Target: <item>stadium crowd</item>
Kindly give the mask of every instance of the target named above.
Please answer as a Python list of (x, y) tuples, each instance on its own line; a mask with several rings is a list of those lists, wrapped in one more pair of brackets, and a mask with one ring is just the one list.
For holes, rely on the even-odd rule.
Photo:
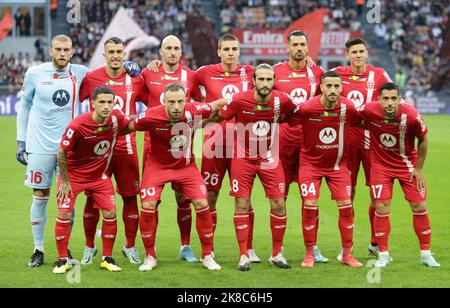
[[(424, 93), (430, 89), (431, 79), (439, 64), (439, 56), (450, 9), (447, 0), (429, 1), (382, 0), (382, 23), (375, 26), (375, 34), (378, 38), (379, 46), (387, 45), (398, 65), (397, 82), (403, 90), (413, 90)], [(92, 55), (105, 30), (120, 6), (124, 6), (130, 14), (147, 34), (161, 38), (173, 33), (182, 40), (184, 53), (180, 63), (194, 69), (198, 68), (185, 29), (188, 14), (202, 15), (202, 9), (197, 0), (134, 0), (130, 1), (120, 0), (85, 0), (82, 15), (82, 22), (71, 27), (71, 36), (76, 50), (72, 62), (78, 64), (87, 64)], [(330, 30), (348, 29), (353, 31), (361, 30), (361, 11), (356, 0), (322, 0), (318, 1), (302, 0), (218, 0), (222, 25), (221, 29), (224, 34), (234, 28), (253, 28), (280, 29), (288, 27), (295, 20), (321, 7), (330, 8), (330, 13), (325, 19), (325, 29)], [(33, 61), (23, 59), (24, 55), (2, 55), (0, 62), (0, 86), (9, 86), (11, 92), (21, 85), (24, 72)], [(157, 47), (140, 50), (131, 54), (129, 58), (143, 67), (151, 60), (159, 57)], [(40, 54), (34, 61), (38, 63), (43, 60)]]
[(250, 29), (254, 28), (277, 29), (283, 29), (288, 27), (291, 23), (305, 15), (312, 12), (317, 9), (322, 7), (330, 9), (329, 15), (326, 17), (325, 22), (326, 29), (331, 30), (349, 29), (353, 31), (361, 30), (361, 23), (358, 17), (359, 14), (356, 1), (348, 0), (343, 1), (325, 0), (318, 1), (300, 0), (222, 0), (220, 3), (222, 26), (222, 32), (227, 32), (233, 28), (241, 28)]
[(421, 92), (425, 92), (429, 90), (431, 85), (431, 79), (439, 64), (439, 55), (443, 42), (443, 36), (450, 11), (449, 2), (446, 0), (430, 1), (411, 1), (401, 0), (397, 1), (385, 0), (381, 2), (384, 8), (382, 11), (382, 19), (386, 27), (385, 42), (389, 49), (406, 76), (403, 82), (398, 82), (404, 89), (415, 90)]

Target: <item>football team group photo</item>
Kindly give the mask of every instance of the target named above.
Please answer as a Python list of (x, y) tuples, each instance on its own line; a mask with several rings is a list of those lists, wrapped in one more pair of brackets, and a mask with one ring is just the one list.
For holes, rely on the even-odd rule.
[(0, 286), (7, 287), (212, 287), (447, 287), (450, 276), (445, 270), (448, 253), (448, 146), (450, 32), (448, 28), (450, 9), (449, 1), (307, 1), (303, 0), (251, 1), (150, 0), (144, 1), (49, 1), (0, 1), (0, 128), (4, 131), (2, 165), (2, 263), (6, 264)]

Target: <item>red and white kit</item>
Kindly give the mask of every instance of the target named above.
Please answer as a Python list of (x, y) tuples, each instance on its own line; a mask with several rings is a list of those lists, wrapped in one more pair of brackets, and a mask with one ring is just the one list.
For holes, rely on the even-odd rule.
[[(107, 74), (105, 66), (87, 74), (80, 88), (80, 101), (87, 99), (93, 99), (92, 95), (97, 87), (106, 86), (112, 89), (115, 94), (115, 109), (121, 110), (127, 116), (136, 114), (136, 102), (139, 101), (146, 103), (148, 98), (148, 93), (145, 87), (144, 80), (140, 77), (132, 77), (125, 73), (116, 78), (112, 78)], [(109, 167), (108, 174), (110, 176), (114, 175), (117, 185), (117, 192), (124, 197), (137, 195), (139, 192), (139, 168), (138, 157), (136, 149), (136, 142), (135, 133), (118, 137), (117, 143), (111, 163)]]
[[(309, 67), (299, 70), (292, 69), (287, 60), (274, 66), (275, 76), (275, 90), (287, 93), (292, 99), (294, 103), (298, 105), (317, 95), (321, 95), (320, 85), (324, 70), (319, 66)], [(280, 159), (284, 168), (287, 193), (291, 182), (298, 182), (298, 175), (300, 151), (303, 141), (303, 133), (301, 125), (291, 127), (286, 123), (280, 124), (280, 146), (282, 150), (280, 153)]]
[[(215, 64), (201, 67), (197, 70), (196, 75), (197, 81), (202, 95), (207, 102), (209, 102), (223, 98), (229, 99), (237, 93), (249, 90), (254, 87), (253, 80), (254, 67), (249, 65), (237, 65), (237, 70), (230, 72), (225, 72), (221, 64)], [(226, 144), (227, 128), (232, 121), (225, 121), (219, 124), (212, 124), (204, 129), (205, 139), (204, 137), (205, 144), (203, 149), (202, 166), (201, 171), (206, 183), (208, 190), (219, 191), (222, 185), (223, 179), (227, 170), (230, 174), (231, 168), (231, 156), (233, 152), (232, 144)], [(221, 153), (220, 157), (216, 157), (215, 153)], [(232, 143), (233, 138), (229, 138), (228, 142)], [(233, 132), (228, 132), (229, 136), (233, 136)], [(218, 151), (217, 152), (217, 148), (222, 148)], [(221, 133), (217, 134), (218, 130)]]
[[(75, 203), (76, 198), (79, 193), (85, 191), (94, 199), (96, 207), (105, 210), (115, 210), (114, 191), (108, 172), (112, 159), (112, 155), (114, 147), (119, 137), (118, 133), (126, 127), (130, 121), (120, 110), (114, 110), (110, 118), (106, 124), (100, 125), (95, 122), (92, 118), (92, 112), (86, 113), (74, 119), (68, 126), (62, 138), (60, 146), (67, 152), (67, 164), (68, 174), (72, 190), (73, 197), (66, 199), (64, 203), (58, 202), (58, 207), (60, 211), (71, 212)], [(60, 184), (58, 180), (58, 188)]]
[(284, 198), (285, 194), (285, 189), (284, 172), (283, 167), (279, 160), (279, 123), (294, 110), (296, 106), (287, 94), (275, 90), (272, 92), (270, 101), (265, 104), (258, 103), (254, 97), (254, 90), (244, 92), (235, 94), (229, 104), (223, 108), (222, 113), (225, 120), (236, 120), (237, 136), (235, 140), (234, 151), (234, 158), (231, 164), (231, 196), (238, 197), (250, 197), (255, 177), (259, 175), (261, 181), (264, 187), (267, 197), (272, 198)]
[[(378, 100), (379, 92), (382, 85), (388, 82), (392, 82), (388, 74), (381, 68), (367, 65), (366, 73), (358, 74), (353, 73), (350, 66), (344, 67), (338, 67), (333, 70), (341, 74), (343, 85), (343, 91), (341, 95), (352, 101), (355, 105), (356, 109), (360, 110), (366, 103)], [(370, 181), (371, 156), (370, 151), (372, 148), (370, 135), (367, 130), (357, 127), (350, 128), (348, 156), (348, 166), (351, 173), (353, 187), (357, 186), (357, 178), (361, 162), (362, 162), (366, 178), (366, 185), (369, 185)]]
[(359, 113), (370, 132), (373, 145), (373, 156), (371, 174), (371, 191), (373, 199), (377, 201), (391, 200), (394, 179), (398, 179), (405, 195), (406, 200), (413, 202), (422, 202), (426, 200), (426, 190), (418, 191), (416, 180), (410, 181), (410, 177), (416, 165), (418, 153), (415, 147), (415, 142), (416, 138), (421, 139), (427, 135), (428, 129), (423, 120), (422, 116), (411, 106), (401, 103), (398, 115), (393, 119), (386, 119), (382, 111), (381, 105), (377, 101), (366, 105), (364, 109)]

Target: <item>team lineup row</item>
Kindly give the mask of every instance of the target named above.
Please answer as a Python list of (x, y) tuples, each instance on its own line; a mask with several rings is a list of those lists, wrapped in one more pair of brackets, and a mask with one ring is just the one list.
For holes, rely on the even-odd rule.
[[(202, 265), (211, 270), (221, 269), (214, 259), (213, 239), (217, 219), (216, 202), (226, 170), (230, 174), (231, 194), (236, 199), (234, 220), (240, 255), (239, 270), (249, 270), (251, 262), (260, 262), (252, 246), (254, 215), (250, 200), (253, 181), (258, 173), (270, 202), (273, 249), (269, 262), (281, 268), (291, 268), (281, 252), (286, 223), (285, 200), (292, 182), (298, 182), (303, 200), (302, 216), (303, 232), (307, 254), (301, 265), (310, 268), (317, 262), (327, 262), (317, 247), (318, 210), (317, 203), (321, 179), (325, 177), (339, 208), (339, 226), (342, 238), (341, 262), (352, 267), (363, 266), (352, 256), (354, 190), (361, 160), (372, 192), (370, 212), (372, 236), (369, 252), (378, 255), (377, 267), (386, 267), (390, 262), (387, 243), (390, 229), (389, 212), (393, 179), (398, 178), (414, 213), (414, 227), (421, 245), (421, 263), (434, 267), (439, 266), (430, 253), (431, 230), (425, 202), (426, 196), (423, 169), (427, 146), (426, 127), (420, 115), (412, 108), (401, 103), (400, 93), (383, 70), (366, 64), (368, 53), (366, 43), (360, 39), (351, 39), (346, 46), (351, 66), (338, 68), (326, 73), (307, 58), (307, 35), (300, 31), (292, 31), (287, 40), (289, 60), (272, 67), (266, 64), (256, 67), (238, 64), (240, 42), (233, 35), (225, 35), (219, 40), (218, 53), (222, 63), (203, 67), (194, 72), (180, 65), (181, 45), (177, 37), (169, 36), (163, 40), (160, 51), (162, 62), (153, 62), (140, 76), (132, 77), (124, 68), (124, 45), (117, 37), (105, 42), (106, 66), (88, 73), (86, 68), (68, 63), (73, 52), (70, 39), (64, 36), (55, 37), (51, 47), (52, 62), (30, 69), (26, 76), (18, 119), (18, 160), (27, 163), (26, 185), (34, 189), (31, 219), (36, 248), (29, 265), (38, 267), (43, 261), (43, 238), (46, 208), (57, 152), (60, 174), (58, 185), (58, 216), (55, 233), (59, 257), (54, 273), (65, 273), (69, 267), (68, 243), (76, 194), (85, 190), (88, 197), (84, 212), (86, 243), (82, 264), (90, 264), (96, 251), (94, 240), (100, 208), (104, 218), (102, 230), (103, 250), (102, 267), (112, 271), (121, 270), (111, 257), (117, 229), (114, 194), (110, 178), (114, 174), (118, 193), (123, 197), (126, 243), (123, 251), (132, 263), (141, 263), (134, 243), (139, 225), (147, 256), (139, 269), (145, 272), (156, 267), (155, 239), (160, 193), (165, 183), (171, 182), (177, 199), (181, 243), (180, 258), (197, 263), (190, 248), (191, 202), (197, 212), (197, 228), (202, 246)], [(205, 143), (201, 175), (196, 168), (190, 148), (192, 133), (198, 125), (205, 126)], [(143, 176), (140, 184), (134, 134), (117, 135), (135, 130), (146, 130)], [(207, 125), (225, 120), (251, 128), (235, 137), (234, 147), (223, 140), (229, 125)], [(70, 124), (76, 102), (90, 98), (93, 111), (75, 118)], [(135, 114), (137, 100), (147, 102), (148, 111), (132, 121), (126, 118)], [(222, 147), (222, 153), (234, 152), (236, 158), (207, 154)], [(72, 107), (64, 115), (52, 108), (64, 108), (71, 101)], [(140, 191), (142, 206), (139, 216), (136, 196)], [(213, 103), (185, 103), (191, 99)], [(416, 137), (419, 141), (418, 152), (413, 145)], [(204, 120), (196, 124), (198, 117)]]

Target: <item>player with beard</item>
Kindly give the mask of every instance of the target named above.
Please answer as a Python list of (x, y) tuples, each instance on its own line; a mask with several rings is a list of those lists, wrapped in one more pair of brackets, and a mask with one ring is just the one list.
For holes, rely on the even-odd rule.
[(255, 70), (253, 80), (256, 89), (238, 93), (231, 97), (228, 104), (217, 115), (217, 121), (226, 120), (235, 120), (237, 133), (234, 146), (234, 157), (231, 163), (231, 196), (235, 197), (235, 210), (234, 221), (236, 234), (239, 246), (239, 258), (238, 269), (242, 271), (250, 271), (250, 263), (248, 241), (248, 237), (250, 221), (249, 212), (251, 208), (250, 201), (254, 180), (258, 175), (264, 187), (266, 196), (270, 201), (271, 214), (270, 223), (272, 234), (272, 254), (268, 261), (275, 266), (286, 269), (291, 268), (282, 253), (283, 240), (287, 221), (285, 203), (285, 184), (283, 167), (279, 160), (278, 125), (285, 117), (293, 111), (296, 106), (287, 94), (274, 90), (275, 75), (272, 67), (267, 64), (259, 64)]
[[(287, 36), (287, 47), (289, 58), (287, 61), (274, 65), (274, 69), (276, 77), (275, 84), (275, 89), (289, 94), (296, 105), (303, 103), (307, 100), (321, 94), (320, 84), (324, 71), (320, 66), (316, 65), (308, 66), (309, 60), (307, 56), (308, 50), (308, 38), (306, 33), (298, 30), (294, 30)], [(286, 199), (288, 195), (291, 182), (298, 182), (298, 177), (300, 153), (303, 141), (303, 134), (301, 124), (291, 128), (287, 123), (280, 124), (280, 144), (284, 150), (280, 152), (280, 160), (282, 163), (285, 174), (286, 186)], [(314, 246), (315, 261), (318, 263), (326, 263), (330, 260), (322, 255), (316, 244)], [(316, 232), (317, 234), (319, 224), (317, 215)]]
[[(167, 85), (177, 81), (184, 86), (186, 95), (186, 102), (189, 103), (192, 96), (199, 97), (198, 88), (195, 84), (195, 72), (180, 64), (180, 60), (182, 55), (182, 45), (180, 40), (174, 35), (169, 35), (162, 40), (161, 47), (159, 51), (162, 60), (156, 60), (151, 62), (148, 68), (143, 71), (141, 75), (145, 82), (146, 87), (149, 92), (148, 105), (149, 108), (160, 106), (164, 104), (164, 90)], [(194, 255), (190, 246), (190, 239), (192, 223), (192, 213), (190, 200), (185, 200), (180, 187), (175, 184), (171, 184), (175, 192), (177, 207), (177, 219), (180, 232), (181, 245), (179, 257), (180, 260), (185, 260), (191, 263), (195, 263), (199, 261)], [(149, 132), (145, 131), (144, 154), (144, 158), (151, 152), (151, 141)]]
[[(366, 42), (359, 38), (353, 38), (346, 42), (346, 58), (350, 61), (350, 66), (338, 67), (332, 70), (341, 74), (343, 83), (342, 95), (353, 102), (357, 110), (360, 110), (365, 104), (374, 100), (382, 85), (391, 80), (387, 73), (382, 68), (369, 65), (367, 63), (369, 55), (368, 46)], [(371, 152), (372, 148), (369, 131), (355, 126), (350, 129), (348, 153), (348, 165), (352, 180), (352, 200), (354, 200), (356, 189), (359, 170), (361, 163), (364, 169), (366, 180), (366, 186), (370, 186), (370, 180)], [(375, 204), (372, 199), (369, 208), (369, 217), (371, 225), (371, 242), (368, 248), (370, 255), (376, 256), (378, 252), (373, 225), (375, 210)], [(342, 253), (339, 253), (338, 260), (342, 260)]]
[[(431, 253), (431, 229), (426, 202), (427, 194), (424, 172), (424, 166), (428, 148), (428, 128), (419, 112), (413, 107), (401, 102), (399, 87), (393, 83), (386, 83), (380, 88), (379, 102), (368, 103), (359, 113), (371, 135), (371, 139), (374, 144), (371, 171), (371, 189), (372, 197), (376, 203), (376, 210), (374, 222), (375, 235), (379, 250), (379, 257), (374, 267), (382, 268), (386, 267), (392, 262), (388, 250), (388, 242), (391, 229), (390, 216), (394, 180), (398, 180), (413, 213), (413, 226), (420, 244), (420, 263), (429, 267), (440, 267)], [(415, 143), (418, 139), (418, 145), (416, 150)]]
[(318, 201), (322, 179), (325, 179), (339, 210), (339, 227), (343, 251), (343, 258), (342, 263), (351, 267), (362, 267), (363, 265), (354, 258), (352, 254), (354, 222), (353, 206), (351, 199), (351, 181), (347, 166), (345, 149), (348, 141), (349, 126), (357, 122), (356, 111), (353, 103), (345, 98), (341, 97), (342, 87), (341, 77), (338, 73), (331, 71), (323, 75), (321, 86), (322, 95), (313, 98), (304, 103), (299, 105), (289, 121), (290, 124), (302, 124), (304, 136), (304, 142), (301, 152), (299, 178), (299, 186), (303, 202), (302, 211), (302, 226), (304, 241), (306, 248), (306, 255), (300, 266), (307, 268), (313, 267), (315, 263), (314, 246), (317, 241), (317, 234), (315, 230), (317, 222), (318, 210)]

